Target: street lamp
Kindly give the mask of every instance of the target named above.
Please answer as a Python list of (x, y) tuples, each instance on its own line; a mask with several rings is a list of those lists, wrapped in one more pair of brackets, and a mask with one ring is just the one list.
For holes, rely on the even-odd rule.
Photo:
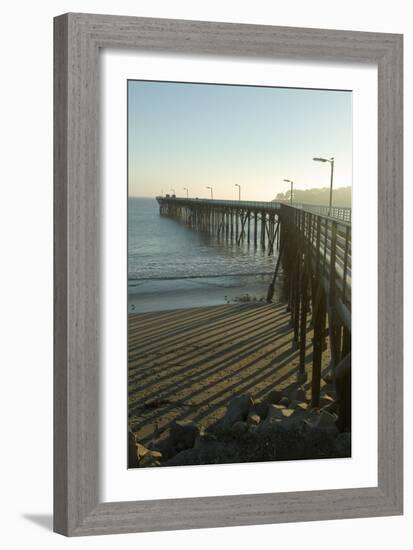
[(287, 183), (290, 183), (291, 185), (291, 193), (290, 200), (291, 206), (293, 203), (293, 181), (288, 179), (284, 179), (283, 181)]
[(186, 190), (187, 200), (189, 196), (189, 192), (188, 188), (185, 187), (182, 189)]
[(210, 189), (211, 195), (211, 199), (213, 199), (213, 188), (210, 186), (205, 187), (208, 189)]
[(237, 186), (239, 190), (238, 196), (239, 194), (239, 200), (241, 200), (241, 188), (240, 184), (235, 184), (236, 188)]
[(329, 206), (329, 210), (328, 215), (331, 216), (332, 202), (333, 181), (334, 167), (334, 156), (329, 159), (320, 157), (316, 157), (312, 160), (319, 162), (329, 162), (331, 167), (330, 180), (330, 187)]
[(171, 191), (173, 195), (176, 195), (176, 193), (175, 189), (172, 189), (171, 187), (170, 191)]

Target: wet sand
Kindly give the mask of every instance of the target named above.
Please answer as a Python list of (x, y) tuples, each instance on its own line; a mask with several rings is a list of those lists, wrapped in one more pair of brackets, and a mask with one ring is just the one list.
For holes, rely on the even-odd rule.
[[(284, 389), (296, 381), (299, 356), (292, 346), (293, 334), (289, 315), (284, 304), (248, 303), (128, 315), (128, 407), (129, 425), (139, 441), (149, 445), (164, 438), (172, 421), (178, 419), (192, 420), (208, 428), (223, 416), (227, 404), (232, 397), (247, 392), (256, 400), (264, 399), (273, 388)], [(307, 338), (306, 370), (311, 381), (312, 348), (311, 343), (312, 331), (309, 326)], [(328, 368), (329, 354), (323, 353), (323, 371)], [(309, 390), (309, 382), (303, 386)]]

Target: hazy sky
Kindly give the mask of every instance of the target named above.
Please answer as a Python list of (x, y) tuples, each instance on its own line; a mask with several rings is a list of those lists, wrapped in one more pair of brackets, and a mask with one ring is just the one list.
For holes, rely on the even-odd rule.
[(351, 185), (352, 169), (352, 121), (351, 92), (316, 90), (134, 81), (128, 82), (129, 175), (129, 195), (151, 197), (174, 190), (178, 196), (185, 196), (184, 187), (189, 187), (189, 196), (202, 198), (211, 196), (206, 186), (213, 186), (214, 198), (233, 199), (238, 197), (237, 182), (242, 188), (242, 200), (272, 200), (277, 193), (286, 191), (290, 186), (283, 179), (292, 179), (296, 188), (329, 187), (330, 164), (312, 161), (313, 156), (335, 157), (334, 188)]

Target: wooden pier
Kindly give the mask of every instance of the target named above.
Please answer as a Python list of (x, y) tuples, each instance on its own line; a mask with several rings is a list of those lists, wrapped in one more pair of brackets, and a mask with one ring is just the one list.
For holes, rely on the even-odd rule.
[(319, 403), (322, 355), (327, 346), (328, 339), (338, 393), (344, 388), (346, 395), (342, 400), (347, 401), (345, 417), (349, 414), (349, 380), (351, 369), (351, 209), (299, 204), (290, 205), (278, 202), (232, 201), (167, 197), (157, 197), (161, 215), (173, 218), (194, 230), (205, 231), (232, 243), (240, 244), (247, 242), (250, 246), (259, 247), (277, 258), (273, 277), (268, 290), (267, 302), (272, 300), (275, 281), (282, 269), (286, 286), (288, 301), (287, 309), (290, 314), (294, 332), (293, 345), (300, 350), (300, 361), (298, 371), (298, 382), (305, 382), (305, 356), (309, 324), (313, 327), (312, 350), (312, 405), (317, 407)]

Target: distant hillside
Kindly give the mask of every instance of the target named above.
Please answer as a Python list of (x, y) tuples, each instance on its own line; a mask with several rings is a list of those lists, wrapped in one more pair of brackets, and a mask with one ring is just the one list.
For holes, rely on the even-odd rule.
[[(327, 188), (318, 188), (302, 190), (298, 189), (293, 189), (293, 201), (299, 203), (323, 205), (329, 205), (329, 197), (330, 189), (326, 187)], [(333, 189), (333, 206), (351, 207), (352, 199), (352, 190), (351, 186)], [(290, 189), (284, 193), (278, 193), (273, 201), (290, 201)]]

